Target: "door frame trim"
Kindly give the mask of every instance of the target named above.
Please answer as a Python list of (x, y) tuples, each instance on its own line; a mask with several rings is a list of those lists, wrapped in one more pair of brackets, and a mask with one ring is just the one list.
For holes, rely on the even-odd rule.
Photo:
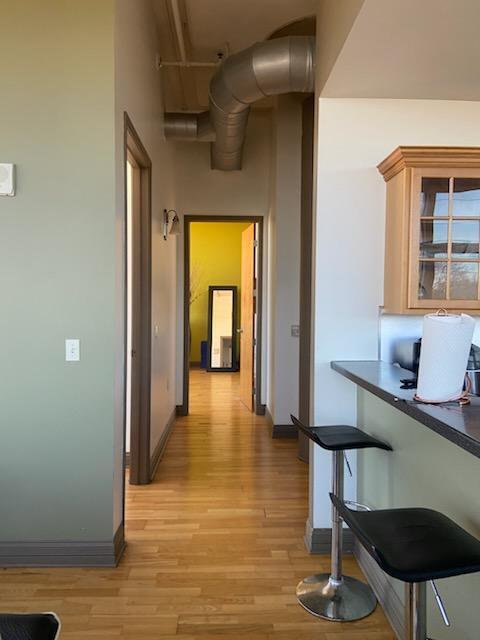
[(186, 416), (189, 412), (189, 393), (190, 317), (189, 291), (190, 287), (190, 223), (195, 222), (242, 222), (258, 224), (257, 273), (257, 293), (256, 352), (255, 356), (256, 384), (254, 402), (255, 414), (260, 415), (265, 415), (266, 405), (261, 403), (262, 379), (262, 353), (263, 287), (264, 228), (264, 217), (248, 215), (243, 216), (209, 215), (184, 215), (184, 272), (183, 295), (184, 317), (183, 346), (183, 387), (182, 404), (177, 406), (177, 415)]
[(150, 472), (150, 434), (151, 366), (151, 323), (152, 277), (152, 162), (127, 112), (124, 112), (124, 256), (124, 355), (124, 451), (126, 435), (126, 399), (127, 350), (127, 290), (128, 276), (127, 253), (127, 178), (127, 162), (128, 154), (132, 155), (138, 165), (140, 176), (141, 208), (140, 213), (140, 288), (139, 295), (141, 303), (138, 312), (140, 316), (140, 341), (138, 347), (138, 357), (140, 361), (139, 400), (139, 425), (131, 423), (129, 466), (130, 464), (130, 484), (147, 484), (151, 481)]

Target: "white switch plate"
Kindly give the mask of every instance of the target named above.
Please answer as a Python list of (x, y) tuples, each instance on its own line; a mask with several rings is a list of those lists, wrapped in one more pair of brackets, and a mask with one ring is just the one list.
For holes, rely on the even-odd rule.
[(291, 325), (291, 337), (299, 337), (300, 335), (300, 326), (298, 325)]
[(15, 194), (15, 165), (7, 163), (0, 163), (0, 196), (9, 196), (13, 197)]
[(67, 362), (75, 362), (80, 361), (80, 339), (65, 339), (65, 358)]

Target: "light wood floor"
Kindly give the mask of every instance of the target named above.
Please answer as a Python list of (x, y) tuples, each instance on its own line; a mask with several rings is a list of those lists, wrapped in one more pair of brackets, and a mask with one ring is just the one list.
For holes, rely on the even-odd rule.
[[(153, 484), (147, 487), (129, 487), (127, 499), (127, 550), (118, 569), (7, 570), (0, 573), (0, 609), (20, 611), (55, 610), (63, 620), (62, 639), (97, 638), (198, 640), (211, 639), (288, 640), (395, 640), (381, 609), (365, 620), (348, 624), (331, 623), (314, 618), (297, 605), (294, 593), (297, 582), (307, 574), (328, 570), (328, 557), (307, 555), (302, 541), (307, 512), (307, 467), (295, 458), (295, 441), (271, 439), (266, 419), (252, 416), (238, 401), (238, 374), (209, 374), (196, 370), (191, 376), (191, 416), (178, 420)], [(361, 575), (353, 559), (346, 560), (346, 568), (351, 575)]]

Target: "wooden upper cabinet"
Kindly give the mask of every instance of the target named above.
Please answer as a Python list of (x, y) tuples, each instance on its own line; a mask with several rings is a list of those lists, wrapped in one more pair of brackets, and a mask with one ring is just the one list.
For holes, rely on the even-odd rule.
[(480, 314), (480, 147), (398, 147), (377, 167), (387, 183), (384, 308), (387, 313), (427, 313), (433, 309), (442, 308)]

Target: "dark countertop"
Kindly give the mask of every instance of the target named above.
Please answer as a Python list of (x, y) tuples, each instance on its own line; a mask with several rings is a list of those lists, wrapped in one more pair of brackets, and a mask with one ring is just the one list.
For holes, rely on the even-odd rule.
[(400, 380), (404, 378), (412, 378), (411, 372), (383, 361), (333, 361), (330, 366), (337, 372), (396, 408), (477, 457), (480, 457), (480, 397), (471, 396), (471, 404), (462, 407), (457, 403), (450, 403), (439, 406), (419, 403), (413, 400), (414, 390), (404, 390), (400, 388)]

